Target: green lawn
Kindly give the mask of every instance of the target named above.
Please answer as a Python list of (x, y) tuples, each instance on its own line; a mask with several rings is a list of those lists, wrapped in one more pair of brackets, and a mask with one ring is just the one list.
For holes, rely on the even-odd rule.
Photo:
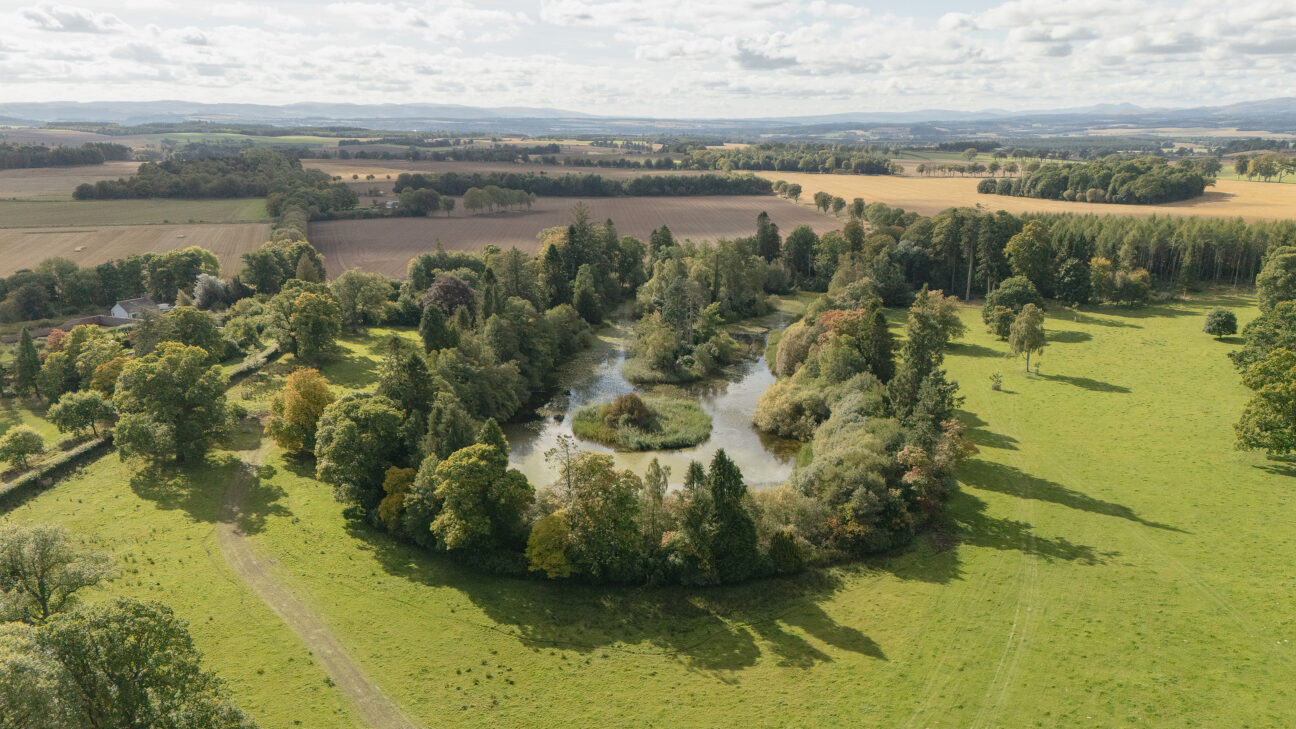
[(5, 397), (0, 399), (0, 436), (16, 425), (28, 425), (45, 439), (47, 446), (52, 446), (65, 437), (44, 417), (48, 406), (44, 401), (33, 397), (25, 398)]
[[(1024, 374), (1020, 360), (1003, 360), (1004, 345), (983, 332), (977, 309), (963, 312), (971, 331), (946, 362), (967, 398), (962, 415), (982, 452), (964, 467), (963, 489), (950, 503), (951, 529), (894, 558), (730, 589), (603, 589), (486, 577), (345, 522), (329, 488), (310, 477), (311, 465), (274, 453), (250, 505), (254, 548), (276, 560), (276, 574), (319, 614), (383, 690), (426, 726), (913, 727), (1277, 727), (1296, 723), (1296, 615), (1291, 606), (1296, 545), (1289, 512), (1296, 468), (1232, 449), (1231, 427), (1246, 394), (1224, 355), (1236, 345), (1200, 333), (1205, 313), (1216, 304), (1236, 309), (1244, 322), (1255, 315), (1251, 299), (1225, 297), (1138, 310), (1052, 316), (1040, 376)], [(110, 456), (84, 476), (49, 491), (15, 512), (14, 519), (63, 521), (139, 570), (111, 588), (166, 599), (191, 621), (207, 656), (265, 728), (337, 725), (337, 699), (275, 618), (230, 577), (210, 536), (210, 505), (220, 498), (221, 468), (162, 487), (136, 482)], [(382, 333), (347, 342), (351, 356), (334, 364), (332, 377), (371, 381)], [(989, 374), (1004, 373), (1004, 392), (990, 390)]]
[(90, 225), (137, 225), (152, 224), (264, 222), (269, 219), (264, 199), (228, 199), (194, 200), (156, 198), (152, 199), (65, 201), (26, 200), (0, 201), (0, 228), (85, 226)]

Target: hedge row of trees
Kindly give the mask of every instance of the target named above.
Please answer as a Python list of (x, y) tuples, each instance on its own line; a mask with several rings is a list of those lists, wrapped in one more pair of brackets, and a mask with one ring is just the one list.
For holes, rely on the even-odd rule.
[(1113, 155), (1098, 161), (1066, 164), (1044, 164), (1032, 171), (1026, 171), (1018, 178), (987, 179), (978, 184), (978, 192), (983, 193), (1039, 198), (1132, 204), (1154, 204), (1190, 199), (1201, 195), (1207, 186), (1213, 183), (1213, 178), (1198, 166), (1187, 162), (1172, 166), (1161, 157), (1132, 157), (1124, 155)]
[(423, 188), (435, 190), (441, 195), (462, 195), (472, 188), (484, 188), (488, 186), (525, 191), (536, 195), (604, 197), (621, 196), (757, 195), (771, 193), (770, 181), (750, 175), (736, 175), (642, 176), (626, 179), (605, 178), (598, 175), (583, 175), (571, 174), (553, 176), (530, 173), (479, 173), (463, 174), (448, 172), (439, 174), (401, 173), (396, 180), (392, 190), (398, 194), (406, 188)]
[(0, 169), (35, 168), (102, 164), (107, 161), (131, 160), (131, 150), (127, 146), (111, 143), (87, 143), (78, 147), (33, 145), (0, 143)]
[(1245, 345), (1231, 356), (1245, 386), (1254, 392), (1235, 427), (1238, 448), (1265, 450), (1274, 455), (1296, 453), (1296, 245), (1270, 249), (1256, 283), (1261, 315), (1244, 328)]
[(331, 178), (319, 171), (304, 169), (297, 158), (275, 149), (254, 148), (243, 150), (236, 155), (142, 163), (136, 174), (128, 179), (108, 180), (78, 185), (73, 192), (74, 199), (214, 198), (267, 197), (271, 215), (278, 215), (286, 197), (305, 196), (305, 208), (316, 207), (320, 212), (356, 207), (355, 193), (343, 184), (331, 185)]
[(898, 173), (897, 166), (875, 148), (841, 144), (764, 142), (756, 145), (698, 149), (691, 152), (678, 163), (681, 169), (732, 171), (776, 170), (815, 173), (847, 173), (877, 175)]

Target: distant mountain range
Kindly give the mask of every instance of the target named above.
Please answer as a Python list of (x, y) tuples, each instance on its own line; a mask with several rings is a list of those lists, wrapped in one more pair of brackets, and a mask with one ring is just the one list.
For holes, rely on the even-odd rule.
[(730, 134), (771, 137), (815, 136), (848, 130), (863, 131), (871, 138), (921, 138), (983, 134), (1009, 136), (1081, 133), (1086, 130), (1131, 127), (1235, 127), (1273, 132), (1296, 132), (1296, 96), (1218, 106), (1175, 109), (1142, 107), (1131, 104), (1102, 104), (1072, 108), (1013, 111), (995, 108), (973, 111), (939, 109), (893, 112), (851, 112), (802, 116), (721, 119), (679, 119), (606, 116), (549, 108), (511, 107), (481, 107), (447, 104), (354, 104), (315, 102), (280, 105), (205, 103), (181, 101), (0, 103), (0, 119), (3, 123), (98, 122), (124, 125), (202, 121), (302, 126), (351, 126), (387, 130), (451, 130), (537, 134), (572, 133), (595, 134)]

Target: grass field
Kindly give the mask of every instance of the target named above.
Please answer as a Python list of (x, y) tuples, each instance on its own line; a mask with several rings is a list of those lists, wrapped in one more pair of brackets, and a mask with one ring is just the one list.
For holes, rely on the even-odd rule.
[(151, 199), (65, 201), (0, 201), (0, 228), (104, 226), (119, 225), (145, 225), (179, 223), (231, 223), (264, 222), (269, 221), (264, 198), (191, 200), (157, 198)]
[(0, 201), (10, 199), (71, 201), (73, 192), (78, 184), (129, 177), (138, 170), (139, 163), (131, 161), (115, 161), (97, 165), (0, 170)]
[[(215, 253), (227, 275), (237, 272), (241, 266), (241, 255), (260, 246), (269, 236), (269, 225), (265, 223), (238, 224), (130, 225), (88, 225), (54, 228), (14, 228), (0, 229), (0, 276), (7, 276), (22, 268), (33, 268), (43, 260), (57, 256), (69, 259), (81, 266), (94, 265), (129, 255), (172, 250), (197, 245)], [(110, 205), (128, 201), (111, 201)]]
[[(962, 312), (971, 331), (946, 360), (967, 399), (961, 415), (982, 452), (963, 467), (963, 490), (951, 500), (949, 533), (890, 559), (740, 587), (710, 590), (601, 589), (485, 577), (346, 523), (328, 487), (310, 477), (310, 466), (274, 452), (256, 481), (244, 522), (255, 550), (275, 561), (275, 575), (310, 605), (383, 690), (424, 726), (919, 727), (1277, 727), (1296, 723), (1296, 618), (1290, 608), (1296, 540), (1289, 532), (1293, 466), (1232, 450), (1231, 426), (1245, 395), (1225, 356), (1237, 342), (1217, 342), (1200, 331), (1205, 313), (1216, 304), (1236, 309), (1244, 323), (1255, 315), (1251, 299), (1221, 297), (1142, 310), (1052, 315), (1040, 375), (1027, 375), (982, 328), (975, 308)], [(11, 514), (15, 521), (59, 521), (115, 555), (128, 574), (108, 590), (167, 600), (187, 619), (212, 664), (266, 729), (353, 725), (314, 665), (268, 612), (233, 581), (210, 541), (212, 509), (232, 467), (221, 456), (206, 471), (170, 479), (133, 478), (112, 456)], [(340, 383), (372, 383), (385, 331), (347, 341), (348, 355), (325, 370)], [(988, 375), (1004, 373), (1004, 392), (990, 391)]]
[[(448, 250), (478, 250), (490, 244), (532, 252), (538, 248), (537, 234), (544, 228), (568, 224), (572, 207), (582, 200), (565, 197), (541, 197), (531, 210), (483, 215), (468, 215), (459, 205), (455, 215), (424, 218), (397, 218), (313, 223), (310, 227), (310, 241), (325, 257), (327, 272), (333, 277), (354, 266), (395, 277), (403, 277), (409, 260), (420, 252), (434, 250), (438, 241)], [(667, 224), (677, 240), (692, 239), (696, 241), (752, 235), (757, 215), (764, 210), (784, 232), (806, 223), (820, 233), (840, 228), (839, 220), (773, 196), (701, 196), (697, 197), (595, 198), (584, 200), (594, 221), (613, 220), (619, 233), (646, 240), (653, 229)]]
[[(811, 199), (815, 192), (824, 191), (849, 200), (860, 196), (868, 202), (881, 202), (925, 215), (931, 215), (950, 207), (979, 205), (988, 210), (1004, 210), (1014, 213), (1037, 212), (1137, 216), (1168, 215), (1181, 216), (1240, 217), (1249, 221), (1288, 219), (1296, 207), (1296, 186), (1259, 184), (1222, 177), (1199, 198), (1161, 205), (1100, 204), (982, 194), (976, 193), (976, 187), (982, 178), (932, 178), (904, 176), (828, 175), (780, 172), (759, 172), (765, 178), (802, 184), (801, 205), (813, 207)], [(912, 173), (913, 164), (907, 164), (907, 170)]]

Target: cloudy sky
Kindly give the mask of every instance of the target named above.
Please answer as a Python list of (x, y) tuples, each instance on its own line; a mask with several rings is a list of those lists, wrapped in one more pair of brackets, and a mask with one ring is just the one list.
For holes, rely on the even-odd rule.
[(173, 99), (274, 104), (307, 101), (458, 103), (485, 106), (541, 106), (617, 115), (716, 117), (923, 109), (1035, 109), (1126, 102), (1149, 106), (1192, 106), (1291, 95), (1296, 87), (1296, 1), (1017, 0), (1012, 2), (892, 0), (588, 0), (391, 2), (307, 0), (279, 2), (148, 0), (29, 2), (0, 0), (0, 101)]

